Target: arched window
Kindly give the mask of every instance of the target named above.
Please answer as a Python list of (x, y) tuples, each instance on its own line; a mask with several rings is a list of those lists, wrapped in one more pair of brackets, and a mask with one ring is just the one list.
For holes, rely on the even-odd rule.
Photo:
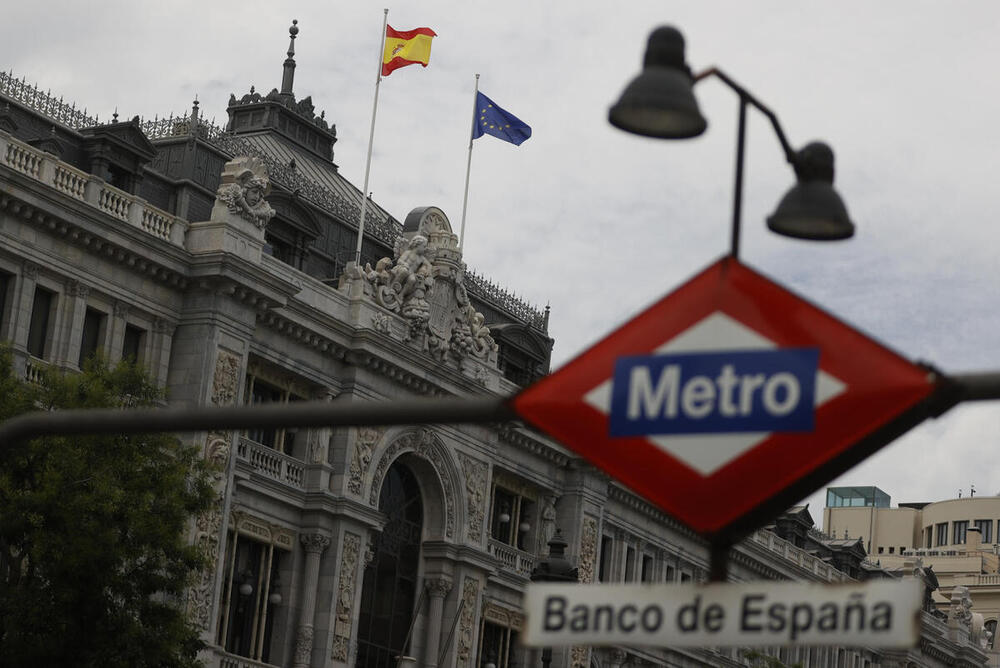
[(379, 508), (389, 518), (377, 541), (375, 557), (365, 569), (359, 622), (357, 668), (394, 668), (397, 662), (395, 658), (405, 652), (416, 599), (423, 517), (423, 508), (419, 486), (412, 472), (398, 461), (389, 468), (380, 493)]

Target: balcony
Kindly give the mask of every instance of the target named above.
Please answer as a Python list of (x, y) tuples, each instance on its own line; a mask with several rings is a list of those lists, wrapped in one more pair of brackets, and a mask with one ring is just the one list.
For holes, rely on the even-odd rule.
[(303, 489), (304, 462), (276, 451), (272, 448), (243, 437), (239, 442), (237, 449), (237, 455), (238, 459), (248, 464), (253, 471), (261, 475), (297, 489)]
[(174, 245), (183, 247), (188, 222), (152, 206), (142, 199), (112, 186), (101, 179), (73, 167), (59, 160), (54, 156), (15, 139), (8, 133), (0, 131), (0, 164), (55, 189), (67, 196), (101, 211), (125, 224), (139, 229), (148, 234)]
[(525, 578), (530, 577), (535, 565), (535, 556), (491, 538), (487, 542), (487, 549), (489, 554), (500, 562), (506, 572), (515, 573)]

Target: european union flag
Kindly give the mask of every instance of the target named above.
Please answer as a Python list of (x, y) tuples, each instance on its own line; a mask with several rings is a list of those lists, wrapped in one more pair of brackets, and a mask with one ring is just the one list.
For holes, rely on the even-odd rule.
[(531, 127), (497, 105), (481, 92), (477, 92), (476, 115), (472, 137), (475, 139), (480, 137), (484, 134), (488, 134), (508, 142), (519, 145), (531, 136)]

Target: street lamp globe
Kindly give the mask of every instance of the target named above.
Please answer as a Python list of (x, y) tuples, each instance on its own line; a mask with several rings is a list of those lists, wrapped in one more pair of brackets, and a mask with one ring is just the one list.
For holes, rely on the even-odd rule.
[(666, 26), (655, 29), (649, 37), (642, 71), (626, 88), (618, 101), (609, 109), (609, 123), (630, 133), (657, 138), (679, 139), (698, 136), (706, 130), (707, 122), (700, 112), (692, 87), (693, 79), (684, 57), (684, 38), (676, 28)]

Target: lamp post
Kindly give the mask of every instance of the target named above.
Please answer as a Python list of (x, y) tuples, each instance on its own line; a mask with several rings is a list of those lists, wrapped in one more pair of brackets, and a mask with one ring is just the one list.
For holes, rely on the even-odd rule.
[[(571, 566), (565, 555), (565, 549), (568, 544), (562, 536), (560, 529), (556, 528), (553, 536), (548, 543), (549, 551), (547, 557), (539, 561), (529, 577), (532, 582), (578, 582), (578, 569)], [(552, 647), (545, 647), (541, 654), (541, 661), (543, 668), (549, 668), (552, 660)]]
[(789, 163), (795, 171), (797, 182), (782, 199), (774, 213), (766, 221), (773, 232), (796, 238), (827, 241), (850, 238), (855, 230), (841, 197), (833, 190), (834, 158), (832, 148), (821, 142), (813, 142), (798, 151), (792, 149), (775, 114), (748, 91), (719, 69), (714, 67), (694, 76), (684, 59), (684, 36), (674, 27), (660, 27), (653, 31), (649, 38), (642, 71), (626, 88), (620, 98), (609, 110), (609, 123), (630, 133), (656, 138), (677, 139), (696, 137), (707, 129), (707, 122), (700, 112), (693, 90), (694, 84), (714, 75), (739, 96), (739, 113), (730, 255), (737, 260), (739, 253), (746, 116), (747, 107), (752, 106), (769, 118)]

